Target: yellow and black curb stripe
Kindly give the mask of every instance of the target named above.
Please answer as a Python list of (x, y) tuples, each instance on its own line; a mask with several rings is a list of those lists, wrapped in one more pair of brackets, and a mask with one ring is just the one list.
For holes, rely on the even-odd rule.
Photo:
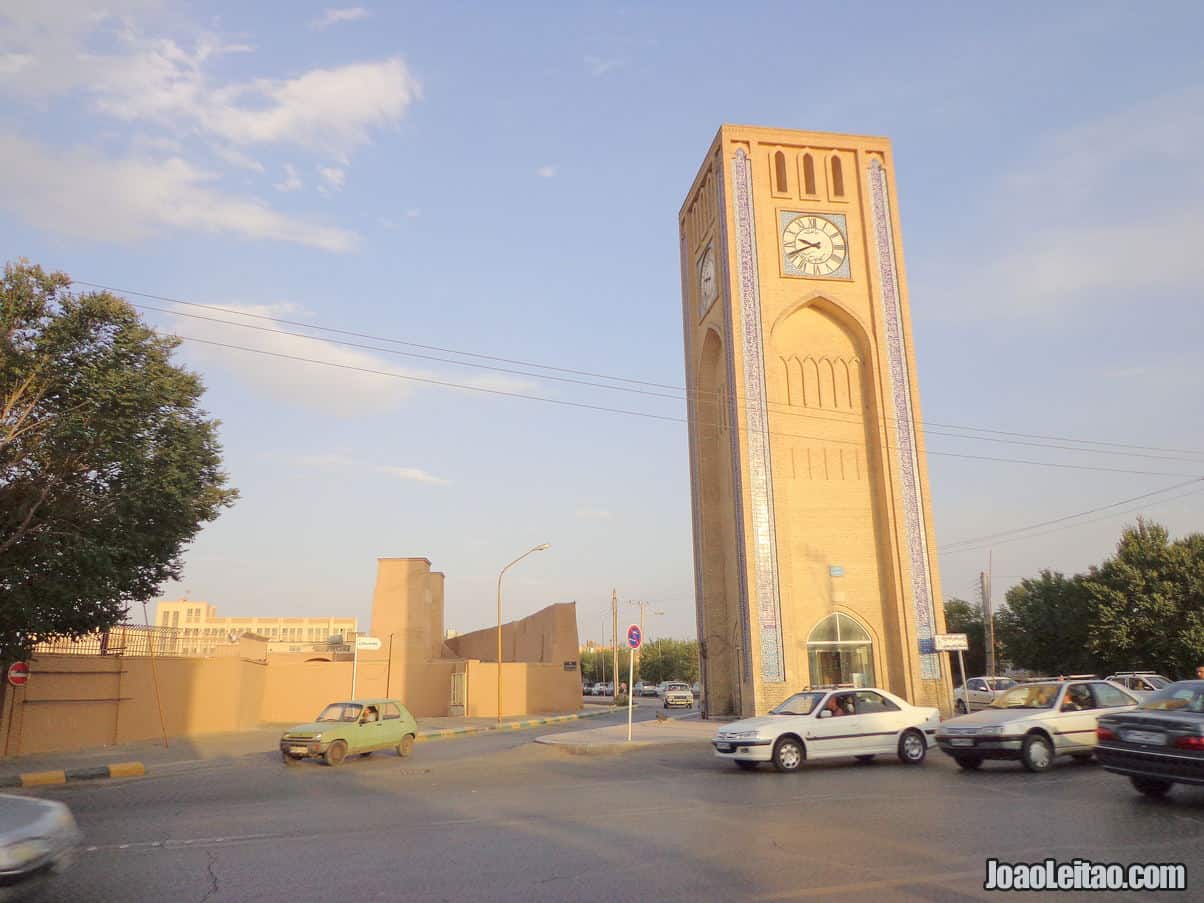
[(551, 716), (543, 718), (476, 727), (450, 728), (418, 732), (416, 740), (420, 742), (502, 731), (526, 729), (534, 727), (612, 714), (616, 709), (596, 712)]
[(0, 788), (45, 786), (80, 781), (142, 776), (146, 774), (146, 770), (142, 762), (122, 762), (90, 767), (30, 772), (0, 777)]

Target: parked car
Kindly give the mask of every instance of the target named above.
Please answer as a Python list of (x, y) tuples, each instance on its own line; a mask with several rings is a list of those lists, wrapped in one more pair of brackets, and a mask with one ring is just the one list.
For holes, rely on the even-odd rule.
[(1096, 755), (1101, 765), (1108, 771), (1128, 776), (1135, 789), (1148, 796), (1160, 797), (1168, 793), (1174, 783), (1204, 785), (1204, 681), (1192, 680), (1173, 683), (1148, 697), (1135, 709), (1100, 717), (1098, 725)]
[(695, 682), (692, 687), (692, 693), (695, 698), (700, 698), (702, 690), (701, 682)]
[(985, 759), (1018, 759), (1031, 773), (1049, 770), (1057, 755), (1069, 755), (1078, 760), (1089, 760), (1095, 747), (1097, 721), (1100, 716), (1132, 708), (1139, 701), (1125, 689), (1103, 680), (1052, 680), (1020, 684), (1001, 693), (988, 708), (943, 722), (935, 736), (941, 749), (966, 770), (978, 769)]
[(666, 686), (663, 696), (663, 707), (667, 709), (676, 706), (683, 706), (689, 708), (693, 706), (694, 698), (690, 686), (684, 683), (671, 682)]
[(74, 860), (82, 836), (68, 807), (60, 802), (30, 797), (1, 794), (0, 799), (0, 900), (17, 899), (29, 892), (48, 891), (56, 876), (70, 866)]
[(639, 697), (645, 696), (650, 692), (654, 690), (653, 685), (648, 682), (642, 681), (638, 681), (633, 688), (633, 695)]
[(1134, 695), (1141, 700), (1171, 685), (1172, 681), (1156, 672), (1146, 671), (1136, 672), (1119, 672), (1106, 678), (1106, 679), (1125, 687)]
[(895, 754), (904, 764), (921, 764), (941, 719), (937, 708), (915, 706), (886, 691), (874, 687), (848, 690), (809, 690), (792, 695), (767, 715), (735, 722), (722, 727), (712, 742), (717, 757), (734, 761), (740, 768), (751, 769), (763, 762), (771, 762), (778, 771), (791, 772), (800, 769), (804, 761), (845, 757), (868, 761), (881, 754)]
[(637, 695), (644, 697), (656, 697), (658, 694), (658, 690), (657, 685), (653, 684), (650, 682), (645, 682)]
[(983, 676), (968, 679), (963, 686), (954, 690), (955, 708), (959, 714), (966, 714), (969, 710), (986, 707), (992, 703), (998, 694), (1017, 685), (1015, 680), (1005, 677), (990, 677)]
[(314, 722), (293, 727), (283, 733), (280, 742), (282, 760), (287, 765), (295, 765), (305, 758), (321, 758), (325, 765), (338, 766), (350, 754), (369, 755), (376, 750), (395, 749), (399, 756), (406, 757), (411, 754), (417, 733), (417, 723), (405, 706), (395, 699), (369, 699), (331, 703), (326, 707)]

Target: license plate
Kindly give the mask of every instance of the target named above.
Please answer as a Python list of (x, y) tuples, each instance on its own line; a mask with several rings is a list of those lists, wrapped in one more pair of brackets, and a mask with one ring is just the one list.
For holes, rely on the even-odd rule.
[(291, 746), (289, 750), (290, 754), (307, 754), (309, 750), (307, 746)]
[(951, 739), (950, 744), (955, 747), (972, 747), (974, 744), (974, 740), (969, 738), (956, 738)]
[(1121, 731), (1121, 738), (1127, 742), (1151, 745), (1166, 745), (1166, 735), (1156, 732), (1135, 730)]

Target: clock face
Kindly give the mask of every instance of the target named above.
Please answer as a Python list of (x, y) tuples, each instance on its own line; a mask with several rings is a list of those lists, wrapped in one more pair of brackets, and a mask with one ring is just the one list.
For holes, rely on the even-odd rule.
[(785, 227), (782, 234), (783, 249), (786, 261), (799, 275), (824, 276), (833, 275), (845, 265), (848, 255), (848, 244), (843, 231), (831, 218), (817, 214), (805, 214), (794, 217)]
[(699, 287), (703, 310), (705, 311), (715, 299), (717, 295), (716, 266), (713, 251), (708, 248), (701, 262), (699, 269)]

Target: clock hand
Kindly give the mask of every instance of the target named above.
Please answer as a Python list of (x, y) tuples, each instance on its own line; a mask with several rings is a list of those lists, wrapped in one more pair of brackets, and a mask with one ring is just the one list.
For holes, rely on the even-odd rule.
[(820, 242), (809, 242), (799, 239), (801, 240), (796, 240), (796, 244), (801, 244), (803, 247), (795, 249), (798, 251), (809, 249), (816, 249), (820, 248)]

